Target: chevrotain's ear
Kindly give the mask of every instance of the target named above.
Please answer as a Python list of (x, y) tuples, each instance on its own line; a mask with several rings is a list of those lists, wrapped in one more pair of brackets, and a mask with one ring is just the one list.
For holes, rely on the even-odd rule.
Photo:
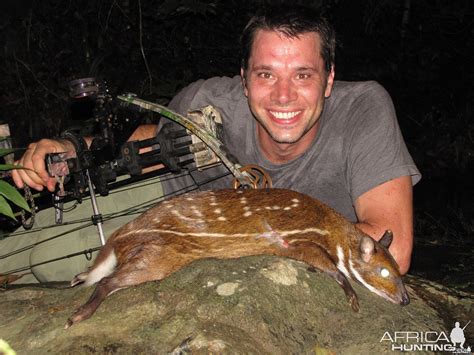
[(374, 254), (375, 248), (374, 240), (371, 238), (367, 236), (363, 236), (360, 243), (360, 249), (362, 258), (364, 262), (369, 262), (373, 254)]
[(383, 246), (388, 249), (392, 242), (393, 238), (393, 232), (390, 230), (386, 230), (385, 232), (379, 241), (379, 243)]

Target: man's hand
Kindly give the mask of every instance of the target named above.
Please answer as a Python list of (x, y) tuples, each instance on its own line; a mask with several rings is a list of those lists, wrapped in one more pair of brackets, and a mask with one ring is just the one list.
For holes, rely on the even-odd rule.
[(15, 183), (18, 188), (23, 188), (25, 184), (37, 190), (41, 191), (45, 186), (49, 191), (53, 192), (57, 181), (48, 175), (45, 160), (47, 154), (54, 153), (59, 153), (69, 151), (74, 151), (75, 148), (71, 142), (67, 140), (61, 140), (43, 139), (35, 143), (30, 144), (27, 150), (19, 161), (15, 162), (16, 165), (20, 165), (27, 169), (14, 169), (12, 172), (12, 177)]
[[(35, 143), (31, 143), (25, 153), (20, 160), (15, 163), (28, 169), (16, 169), (12, 171), (12, 175), (14, 182), (18, 188), (23, 188), (25, 184), (37, 190), (41, 191), (45, 186), (49, 191), (53, 192), (56, 184), (56, 180), (48, 175), (45, 160), (47, 154), (75, 151), (74, 145), (69, 141), (65, 139), (56, 140), (48, 139), (43, 139)], [(142, 140), (154, 137), (157, 131), (157, 125), (147, 124), (138, 127), (128, 140), (130, 141), (137, 140)], [(92, 137), (83, 137), (88, 147), (92, 142)], [(147, 168), (145, 172), (154, 170), (163, 166), (161, 164), (156, 166)], [(141, 149), (139, 153), (143, 153), (151, 148)]]
[(355, 203), (355, 208), (359, 221), (356, 226), (375, 239), (379, 240), (388, 228), (393, 232), (394, 238), (389, 250), (398, 264), (400, 269), (400, 273), (404, 274), (408, 271), (410, 264), (413, 245), (413, 218), (412, 195), (412, 185), (410, 176), (403, 176), (382, 184), (368, 191), (360, 196)]

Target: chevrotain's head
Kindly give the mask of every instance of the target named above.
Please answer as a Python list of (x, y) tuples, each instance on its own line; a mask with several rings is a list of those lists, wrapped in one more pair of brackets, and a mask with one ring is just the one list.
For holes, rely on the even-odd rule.
[(377, 242), (367, 235), (362, 236), (359, 247), (357, 251), (358, 255), (353, 255), (349, 263), (349, 269), (354, 278), (371, 291), (392, 302), (402, 305), (407, 305), (409, 302), (409, 297), (401, 278), (398, 265), (388, 250), (393, 238), (392, 231), (386, 231), (382, 238)]

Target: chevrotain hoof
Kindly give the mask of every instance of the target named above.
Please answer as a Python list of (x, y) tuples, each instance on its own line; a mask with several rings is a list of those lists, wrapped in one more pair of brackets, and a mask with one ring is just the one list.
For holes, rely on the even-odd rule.
[(360, 308), (358, 300), (357, 295), (356, 296), (355, 294), (351, 296), (349, 302), (353, 311), (355, 312), (359, 312)]
[(69, 318), (64, 326), (64, 328), (65, 330), (69, 328), (74, 324), (72, 320), (70, 319)]

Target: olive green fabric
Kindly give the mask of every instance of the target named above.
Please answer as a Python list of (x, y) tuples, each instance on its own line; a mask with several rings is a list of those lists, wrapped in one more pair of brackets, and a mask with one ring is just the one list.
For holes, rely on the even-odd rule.
[[(91, 225), (84, 228), (83, 225), (91, 224), (92, 205), (89, 197), (72, 210), (64, 213), (63, 221), (67, 223), (80, 220), (81, 223), (62, 225), (55, 225), (54, 218), (54, 212), (52, 208), (39, 212), (36, 216), (33, 229), (37, 230), (24, 234), (14, 235), (23, 230), (22, 228), (0, 242), (0, 274), (21, 268), (86, 250), (100, 246), (100, 241), (96, 225)], [(99, 209), (105, 220), (103, 226), (106, 239), (115, 230), (137, 216), (152, 204), (158, 202), (163, 195), (161, 186), (158, 177), (113, 191), (107, 197), (97, 196)], [(76, 256), (33, 267), (29, 270), (16, 272), (16, 274), (28, 273), (15, 283), (28, 283), (71, 280), (75, 275), (86, 270), (91, 264), (98, 252), (94, 252), (90, 261), (83, 255)], [(32, 245), (35, 246), (19, 253), (4, 258), (7, 254)], [(136, 213), (118, 217), (117, 215), (129, 213), (138, 206)], [(75, 204), (70, 202), (63, 206), (67, 209)], [(64, 233), (72, 230), (77, 230), (70, 233)], [(47, 226), (54, 226), (51, 228), (43, 228)]]

